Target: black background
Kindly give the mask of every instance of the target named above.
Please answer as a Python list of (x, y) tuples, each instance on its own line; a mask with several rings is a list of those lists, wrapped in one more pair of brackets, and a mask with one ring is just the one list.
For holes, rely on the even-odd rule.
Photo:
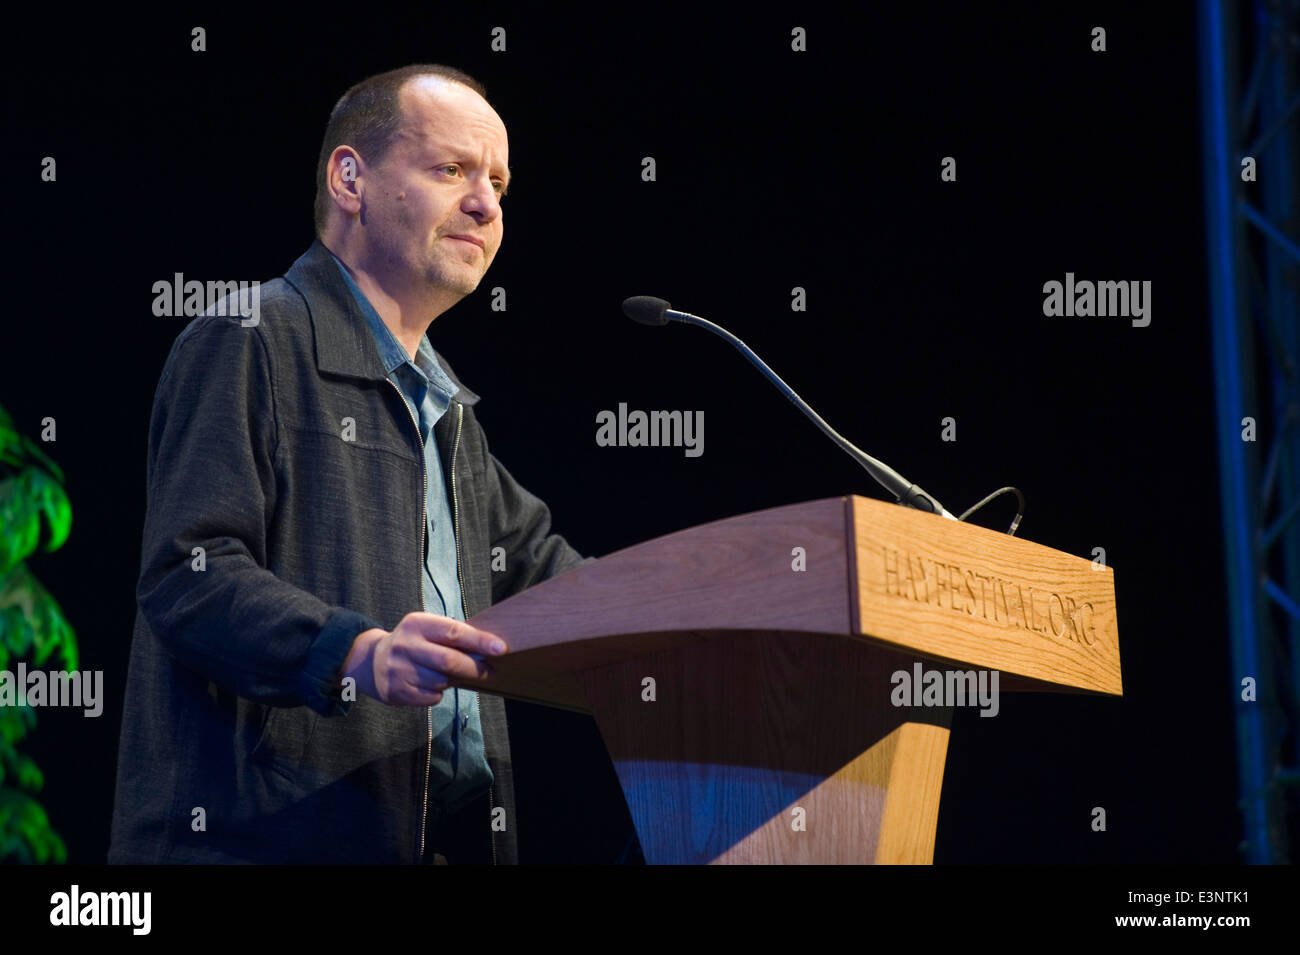
[[(99, 720), (47, 709), (23, 747), (47, 773), (43, 799), (75, 862), (104, 861), (139, 556), (148, 415), (161, 364), (184, 321), (152, 316), (152, 282), (173, 276), (270, 280), (311, 243), (315, 161), (329, 108), (354, 81), (411, 62), (447, 62), (481, 79), (510, 133), (511, 183), (503, 248), (479, 290), (433, 323), (429, 338), (483, 400), (477, 408), (497, 458), (551, 506), (556, 531), (595, 556), (695, 524), (771, 506), (880, 489), (722, 342), (693, 327), (641, 328), (620, 315), (623, 297), (651, 293), (730, 327), (843, 433), (960, 511), (1004, 483), (1023, 488), (1029, 503), (1020, 536), (1081, 557), (1101, 546), (1116, 573), (1125, 698), (1007, 694), (996, 720), (959, 710), (948, 755), (935, 862), (1231, 862), (1239, 859), (1229, 673), (1214, 436), (1193, 6), (1095, 4), (875, 5), (854, 12), (802, 3), (773, 13), (654, 5), (615, 10), (543, 4), (516, 10), (367, 4), (251, 16), (220, 6), (95, 22), (49, 7), (10, 29), (10, 179), (18, 204), (11, 224), (1, 400), (30, 437), (52, 415), (75, 518), (67, 546), (29, 563), (77, 628), (83, 668), (104, 670), (108, 705)], [(625, 849), (631, 824), (593, 722), (570, 714), (523, 706), (512, 710), (522, 861), (613, 862)], [(622, 401), (631, 408), (705, 411), (704, 456), (688, 459), (679, 448), (597, 448), (594, 416)], [(1042, 285), (1071, 271), (1081, 279), (1151, 281), (1152, 324), (1136, 329), (1124, 318), (1044, 318)], [(973, 520), (1005, 528), (1015, 508), (1003, 497)], [(791, 27), (808, 29), (808, 53), (790, 52)], [(190, 52), (190, 28), (207, 28), (207, 53)], [(958, 182), (940, 182), (941, 157), (957, 158)], [(40, 182), (42, 157), (57, 158), (58, 182)], [(507, 289), (508, 311), (490, 311), (491, 287)], [(1107, 28), (1107, 52), (1090, 51), (1092, 27)], [(1091, 807), (1107, 808), (1107, 832), (1091, 831)], [(507, 53), (491, 52), (492, 27), (506, 27)], [(791, 312), (792, 287), (807, 289), (808, 311)], [(658, 181), (641, 181), (642, 157), (656, 158)], [(958, 441), (940, 440), (943, 417), (956, 418)]]

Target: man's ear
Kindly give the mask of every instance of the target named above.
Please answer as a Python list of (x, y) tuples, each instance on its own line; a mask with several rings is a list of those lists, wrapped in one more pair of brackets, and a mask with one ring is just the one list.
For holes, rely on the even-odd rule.
[(364, 164), (359, 154), (352, 146), (340, 145), (331, 153), (327, 167), (327, 186), (332, 200), (347, 216), (355, 216), (360, 214), (363, 203)]

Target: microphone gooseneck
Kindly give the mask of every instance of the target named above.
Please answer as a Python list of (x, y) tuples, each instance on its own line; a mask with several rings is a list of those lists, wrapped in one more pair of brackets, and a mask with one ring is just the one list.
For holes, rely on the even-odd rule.
[(827, 436), (855, 460), (900, 503), (920, 510), (941, 515), (952, 520), (958, 519), (945, 509), (938, 500), (888, 466), (851, 443), (832, 428), (755, 353), (737, 337), (717, 324), (693, 314), (673, 310), (667, 301), (653, 296), (634, 296), (623, 301), (623, 311), (629, 317), (642, 324), (657, 326), (676, 321), (705, 328), (732, 344), (779, 390)]

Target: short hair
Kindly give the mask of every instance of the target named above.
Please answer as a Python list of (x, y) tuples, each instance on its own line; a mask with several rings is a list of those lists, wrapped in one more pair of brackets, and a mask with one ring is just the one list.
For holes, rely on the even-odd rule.
[(485, 87), (477, 80), (458, 69), (438, 64), (415, 64), (372, 76), (359, 82), (346, 91), (331, 110), (318, 160), (314, 208), (315, 230), (319, 238), (327, 223), (331, 199), (327, 185), (327, 169), (331, 154), (340, 145), (352, 146), (368, 163), (378, 163), (394, 142), (401, 129), (403, 117), (398, 93), (407, 80), (422, 75), (438, 76), (465, 86), (487, 99)]

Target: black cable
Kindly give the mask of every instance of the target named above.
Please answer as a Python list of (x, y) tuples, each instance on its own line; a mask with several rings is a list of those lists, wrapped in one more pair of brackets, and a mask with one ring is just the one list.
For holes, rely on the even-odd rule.
[(972, 514), (999, 496), (1007, 492), (1011, 492), (1015, 494), (1019, 502), (1016, 516), (1007, 532), (1009, 536), (1014, 536), (1025, 510), (1025, 499), (1021, 491), (1017, 488), (1007, 486), (994, 491), (962, 514), (958, 519), (963, 522)]

